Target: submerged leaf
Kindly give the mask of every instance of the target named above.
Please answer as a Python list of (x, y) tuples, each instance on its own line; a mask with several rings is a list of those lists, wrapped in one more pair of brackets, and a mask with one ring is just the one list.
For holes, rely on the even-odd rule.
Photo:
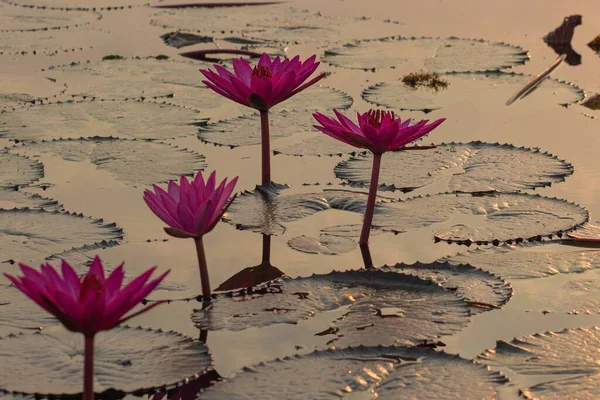
[(304, 236), (304, 235), (295, 237), (288, 241), (288, 245), (292, 248), (301, 252), (315, 254), (334, 255), (347, 253), (353, 250), (357, 247), (357, 243), (353, 240), (346, 238), (322, 233), (319, 238), (320, 239)]
[[(109, 390), (118, 392), (142, 394), (153, 393), (156, 387), (172, 388), (188, 380), (196, 379), (211, 366), (211, 358), (206, 346), (200, 342), (174, 332), (122, 326), (109, 331), (100, 332), (95, 339), (95, 353), (94, 390), (101, 395)], [(0, 352), (11, 368), (5, 370), (0, 378), (0, 385), (3, 389), (14, 392), (48, 395), (53, 394), (64, 394), (73, 395), (81, 393), (81, 382), (83, 378), (83, 337), (79, 334), (66, 331), (54, 330), (51, 332), (12, 335), (0, 338)], [(31, 373), (36, 379), (22, 379)]]
[[(385, 154), (380, 174), (380, 190), (399, 190), (405, 192), (442, 180), (448, 180), (448, 190), (464, 192), (481, 192), (490, 191), (509, 192), (532, 189), (563, 181), (565, 177), (573, 174), (573, 166), (553, 155), (539, 150), (497, 143), (472, 142), (441, 144), (432, 149), (420, 151), (399, 151)], [(335, 175), (355, 187), (368, 187), (372, 168), (372, 154), (365, 157), (356, 157), (338, 164), (335, 168)]]
[(34, 261), (39, 262), (50, 255), (68, 250), (74, 247), (78, 247), (107, 240), (117, 240), (122, 239), (123, 231), (113, 223), (107, 224), (102, 221), (85, 217), (80, 214), (71, 214), (66, 212), (24, 209), (8, 210), (0, 209), (0, 253), (2, 257), (1, 261), (14, 260), (26, 263)]
[(569, 329), (558, 332), (549, 332), (526, 336), (509, 342), (498, 341), (495, 349), (486, 351), (478, 357), (478, 361), (490, 365), (501, 367), (507, 367), (521, 375), (542, 376), (547, 381), (522, 391), (533, 398), (587, 398), (591, 399), (600, 397), (600, 385), (597, 379), (600, 367), (597, 361), (597, 355), (600, 350), (600, 327)]
[(53, 153), (68, 161), (82, 162), (89, 160), (99, 168), (113, 174), (117, 180), (123, 181), (136, 186), (145, 186), (161, 182), (166, 182), (181, 175), (192, 175), (195, 171), (203, 169), (206, 165), (202, 155), (166, 144), (140, 140), (131, 140), (93, 137), (89, 138), (43, 141), (26, 144), (17, 150), (21, 152), (40, 154)]
[(412, 265), (406, 264), (397, 264), (393, 266), (382, 266), (380, 270), (417, 276), (423, 279), (429, 279), (439, 284), (446, 289), (456, 291), (459, 296), (467, 301), (473, 313), (499, 308), (506, 303), (512, 296), (513, 290), (510, 284), (501, 278), (490, 273), (467, 264), (454, 265), (447, 262), (437, 262), (426, 264), (418, 262)]
[(466, 304), (453, 293), (429, 281), (397, 273), (363, 270), (359, 271), (335, 272), (325, 275), (314, 275), (308, 278), (284, 279), (281, 283), (263, 290), (244, 295), (231, 297), (217, 297), (209, 307), (194, 312), (193, 320), (199, 328), (211, 330), (239, 330), (281, 323), (294, 323), (312, 317), (315, 313), (334, 310), (344, 307), (347, 312), (332, 322), (335, 328), (331, 340), (340, 346), (350, 345), (407, 344), (415, 345), (423, 341), (450, 334), (459, 330), (468, 323), (469, 313)]
[(427, 349), (399, 347), (365, 347), (361, 346), (342, 349), (332, 349), (288, 357), (246, 368), (239, 374), (214, 386), (201, 395), (203, 399), (237, 400), (252, 399), (259, 391), (263, 400), (278, 399), (285, 393), (285, 398), (290, 400), (342, 398), (389, 399), (393, 398), (428, 399), (464, 398), (465, 394), (474, 399), (496, 399), (496, 388), (508, 381), (503, 375), (464, 359)]
[(439, 72), (472, 72), (497, 71), (501, 69), (524, 64), (530, 59), (528, 53), (520, 47), (501, 43), (494, 43), (482, 40), (463, 39), (457, 38), (431, 38), (427, 37), (415, 38), (409, 38), (397, 36), (379, 39), (359, 41), (355, 43), (348, 43), (342, 47), (326, 51), (324, 61), (335, 66), (354, 69), (392, 68), (417, 61), (423, 66), (432, 71)]
[[(464, 103), (475, 104), (479, 107), (486, 105), (497, 107), (501, 105), (530, 80), (531, 76), (513, 73), (497, 72), (493, 73), (462, 73), (441, 75), (449, 81), (449, 89), (437, 92), (423, 89), (413, 89), (399, 81), (379, 83), (364, 90), (363, 97), (366, 101), (381, 106), (403, 110), (424, 111), (426, 112)], [(557, 104), (564, 105), (575, 103), (585, 98), (583, 90), (571, 83), (548, 78), (533, 92), (527, 96), (527, 112), (531, 113), (533, 108), (547, 110), (548, 106)]]
[(197, 111), (173, 106), (145, 102), (121, 101), (93, 101), (89, 102), (63, 103), (30, 107), (3, 114), (0, 124), (0, 137), (16, 139), (23, 141), (80, 138), (84, 132), (87, 137), (107, 137), (137, 139), (168, 139), (192, 136), (197, 133), (198, 127), (206, 123)]

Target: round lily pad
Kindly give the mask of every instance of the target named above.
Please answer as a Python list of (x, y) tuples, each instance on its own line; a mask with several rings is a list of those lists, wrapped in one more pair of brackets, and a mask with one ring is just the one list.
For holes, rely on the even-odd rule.
[(75, 11), (67, 13), (56, 10), (45, 10), (41, 11), (34, 8), (14, 6), (4, 3), (0, 5), (0, 32), (31, 31), (43, 31), (83, 26), (88, 24), (100, 18), (99, 14), (81, 11)]
[(115, 179), (126, 182), (135, 186), (147, 186), (161, 182), (167, 182), (175, 177), (183, 175), (191, 175), (207, 166), (202, 155), (166, 144), (142, 140), (133, 140), (93, 137), (95, 138), (64, 139), (47, 141), (33, 142), (20, 147), (19, 150), (29, 153), (42, 154), (50, 153), (58, 155), (67, 161), (81, 162), (89, 160), (99, 168), (113, 174)]
[(117, 240), (122, 239), (123, 231), (113, 223), (105, 223), (100, 219), (87, 218), (82, 215), (56, 211), (26, 209), (0, 210), (0, 253), (3, 257), (0, 261), (15, 260), (26, 263), (42, 261), (45, 257), (77, 247), (106, 240)]
[[(405, 192), (442, 180), (448, 180), (448, 191), (481, 192), (490, 191), (509, 192), (533, 189), (546, 186), (563, 181), (565, 177), (573, 174), (573, 166), (565, 161), (540, 150), (495, 143), (472, 142), (442, 144), (428, 150), (390, 152), (385, 154), (380, 173), (380, 190), (399, 190)], [(338, 164), (335, 168), (336, 176), (355, 187), (369, 187), (373, 156), (369, 154), (363, 157), (356, 157)]]
[(314, 130), (297, 136), (295, 142), (290, 144), (274, 144), (274, 153), (295, 156), (337, 156), (367, 154), (367, 151), (351, 146), (338, 140), (336, 140), (322, 133)]
[(9, 4), (30, 8), (45, 9), (67, 11), (97, 11), (95, 10), (107, 11), (132, 8), (134, 6), (145, 6), (155, 1), (151, 0), (74, 0), (2, 0)]
[(288, 245), (292, 248), (299, 251), (313, 254), (334, 255), (347, 253), (353, 250), (357, 247), (357, 243), (351, 239), (327, 234), (321, 234), (319, 238), (308, 237), (304, 235), (295, 237), (288, 241)]
[(0, 113), (2, 117), (0, 121), (4, 118), (5, 112), (35, 103), (47, 102), (50, 98), (54, 98), (58, 95), (63, 93), (65, 89), (64, 85), (50, 79), (40, 76), (34, 76), (28, 75), (20, 79), (16, 79), (13, 75), (12, 79), (8, 79), (0, 77)]
[(487, 249), (477, 249), (443, 259), (454, 264), (468, 263), (502, 277), (506, 279), (520, 279), (541, 278), (564, 273), (582, 273), (591, 269), (600, 268), (600, 251), (588, 249), (575, 250), (565, 246), (554, 244), (543, 245), (532, 243), (525, 245), (504, 245)]
[(558, 332), (549, 332), (526, 336), (509, 342), (499, 340), (495, 349), (484, 351), (477, 360), (491, 366), (507, 367), (521, 375), (534, 376), (539, 380), (543, 377), (547, 381), (521, 391), (533, 398), (572, 398), (591, 399), (600, 397), (600, 385), (597, 379), (600, 369), (597, 359), (597, 355), (600, 350), (600, 327), (569, 329)]
[(462, 39), (454, 37), (448, 38), (409, 38), (396, 36), (373, 40), (365, 40), (347, 44), (342, 47), (326, 51), (323, 60), (329, 64), (344, 68), (368, 70), (372, 69), (391, 68), (416, 61), (422, 62), (424, 67), (431, 71), (440, 72), (455, 72), (496, 71), (502, 69), (524, 64), (530, 59), (528, 53), (520, 47), (502, 43), (495, 43), (482, 40)]
[[(175, 332), (123, 326), (109, 331), (100, 332), (95, 339), (95, 359), (94, 390), (101, 395), (110, 391), (124, 393), (134, 393), (139, 395), (153, 392), (155, 388), (165, 387), (172, 388), (190, 380), (196, 379), (211, 366), (211, 357), (205, 345), (198, 341)], [(7, 391), (42, 395), (59, 394), (73, 395), (81, 393), (83, 374), (83, 335), (57, 329), (50, 332), (45, 331), (32, 334), (21, 334), (6, 336), (0, 340), (0, 350), (5, 360), (12, 367), (3, 372), (0, 382), (0, 386)], [(29, 374), (34, 374), (35, 379), (22, 379)]]
[(44, 176), (44, 167), (42, 163), (24, 156), (9, 153), (3, 150), (0, 154), (0, 189), (7, 189), (27, 185), (39, 180)]
[(488, 310), (501, 308), (512, 296), (513, 290), (510, 284), (499, 277), (490, 273), (467, 264), (454, 265), (447, 262), (437, 262), (426, 264), (418, 262), (414, 264), (397, 264), (393, 266), (384, 266), (379, 269), (384, 271), (395, 272), (416, 276), (425, 279), (429, 279), (439, 284), (446, 289), (455, 291), (470, 307), (473, 314)]
[(560, 199), (517, 193), (503, 193), (488, 195), (456, 194), (447, 193), (438, 195), (414, 198), (403, 202), (388, 203), (376, 210), (373, 223), (374, 228), (399, 233), (421, 228), (437, 223), (445, 223), (446, 227), (437, 229), (435, 235), (436, 240), (465, 244), (497, 244), (510, 241), (538, 240), (559, 233), (569, 231), (588, 221), (588, 212), (580, 206)]
[(99, 30), (93, 29), (86, 27), (67, 29), (42, 31), (10, 32), (4, 32), (0, 39), (0, 55), (11, 55), (15, 56), (34, 55), (54, 56), (72, 53), (91, 49), (90, 43), (94, 43), (106, 39), (106, 33)]
[(90, 101), (86, 102), (72, 102), (30, 107), (4, 113), (0, 122), (0, 137), (22, 140), (21, 141), (80, 138), (83, 131), (90, 137), (106, 137), (134, 139), (168, 139), (193, 136), (206, 121), (200, 118), (200, 114), (196, 111), (179, 107), (146, 102), (126, 101)]
[(461, 358), (429, 349), (398, 347), (365, 347), (361, 346), (342, 349), (331, 349), (280, 359), (250, 367), (232, 378), (219, 383), (201, 394), (203, 399), (241, 400), (253, 398), (259, 390), (263, 399), (279, 399), (284, 392), (287, 399), (363, 398), (400, 398), (421, 399), (444, 398), (463, 398), (467, 392), (469, 397), (480, 399), (497, 399), (496, 388), (508, 381), (503, 375)]
[(17, 190), (5, 189), (0, 189), (0, 209), (27, 208), (42, 208), (46, 210), (61, 210), (62, 206), (57, 201), (40, 196), (36, 194), (30, 195)]
[[(399, 81), (379, 83), (364, 90), (363, 97), (366, 101), (381, 106), (403, 110), (423, 111), (427, 112), (451, 106), (455, 104), (468, 103), (498, 107), (506, 102), (515, 92), (521, 88), (530, 80), (531, 76), (522, 74), (498, 72), (488, 73), (468, 73), (446, 74), (440, 76), (449, 82), (449, 89), (436, 91), (431, 89), (421, 88), (414, 89)], [(546, 110), (551, 105), (566, 105), (578, 102), (584, 98), (584, 91), (573, 84), (548, 78), (540, 86), (527, 96), (526, 101), (528, 105), (527, 112), (531, 112), (533, 108)]]
[[(53, 325), (58, 323), (58, 321), (34, 302), (29, 299), (19, 290), (9, 284), (0, 284), (0, 335), (3, 336), (20, 332), (40, 330), (49, 325)], [(8, 282), (4, 276), (2, 282)]]
[(347, 306), (347, 313), (332, 322), (332, 329), (325, 334), (332, 336), (330, 342), (342, 346), (351, 345), (408, 344), (413, 345), (458, 331), (468, 323), (470, 313), (465, 302), (457, 297), (454, 292), (444, 289), (430, 281), (398, 273), (362, 270), (362, 271), (333, 272), (326, 275), (314, 275), (308, 278), (285, 279), (279, 284), (251, 294), (231, 297), (225, 296), (217, 298), (210, 307), (195, 311), (192, 319), (199, 328), (211, 330), (240, 330), (280, 323), (294, 323), (311, 317), (317, 312), (325, 312)]

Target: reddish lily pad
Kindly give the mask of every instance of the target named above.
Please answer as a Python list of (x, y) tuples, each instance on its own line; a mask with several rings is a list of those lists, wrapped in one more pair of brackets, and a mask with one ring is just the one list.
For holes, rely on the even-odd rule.
[[(442, 180), (448, 180), (448, 191), (483, 192), (489, 191), (509, 192), (533, 189), (548, 186), (558, 182), (564, 181), (566, 177), (573, 174), (573, 166), (553, 155), (539, 150), (497, 143), (471, 142), (441, 144), (430, 150), (389, 152), (385, 155), (380, 174), (380, 190), (399, 190), (405, 192)], [(372, 154), (364, 157), (356, 157), (338, 164), (335, 169), (336, 176), (354, 187), (368, 187), (372, 168)]]
[(113, 174), (117, 180), (123, 181), (135, 186), (147, 186), (161, 182), (166, 182), (180, 175), (192, 175), (206, 166), (202, 155), (166, 144), (141, 140), (131, 140), (93, 137), (95, 138), (83, 138), (34, 142), (26, 144), (15, 151), (39, 154), (55, 154), (67, 161), (82, 162), (89, 160), (99, 168)]
[[(479, 105), (490, 105), (496, 107), (502, 104), (530, 80), (531, 76), (515, 73), (493, 72), (488, 73), (462, 73), (441, 75), (450, 82), (448, 90), (435, 91), (424, 89), (414, 89), (399, 81), (379, 83), (364, 90), (363, 97), (367, 102), (395, 109), (419, 111), (427, 112), (466, 102)], [(573, 84), (553, 79), (546, 79), (537, 89), (527, 96), (527, 112), (531, 113), (533, 109), (547, 110), (548, 106), (558, 104), (564, 106), (575, 103), (583, 99), (585, 95), (583, 90)], [(493, 96), (489, 93), (493, 90)]]
[[(94, 388), (100, 397), (109, 393), (134, 394), (140, 395), (154, 392), (156, 388), (172, 388), (196, 379), (211, 367), (211, 356), (203, 343), (175, 332), (123, 326), (110, 331), (100, 332), (95, 338), (95, 361)], [(83, 338), (81, 334), (54, 329), (49, 332), (10, 335), (0, 339), (0, 352), (11, 367), (5, 371), (0, 378), (0, 386), (7, 391), (45, 396), (54, 394), (72, 396), (80, 394), (83, 369)], [(25, 373), (34, 373), (37, 379), (22, 379)]]
[(324, 61), (332, 65), (345, 68), (366, 70), (386, 68), (392, 68), (417, 61), (422, 63), (425, 68), (437, 72), (455, 72), (496, 71), (502, 69), (524, 64), (530, 59), (528, 53), (520, 47), (502, 43), (494, 43), (482, 40), (462, 39), (454, 37), (446, 38), (415, 37), (409, 38), (397, 36), (371, 40), (364, 40), (346, 44), (342, 47), (325, 51)]
[(597, 360), (597, 354), (600, 349), (600, 327), (569, 329), (558, 332), (549, 332), (526, 336), (509, 342), (499, 340), (495, 349), (487, 350), (478, 357), (478, 361), (492, 366), (507, 367), (521, 375), (545, 378), (547, 381), (521, 391), (531, 398), (549, 398), (553, 399), (566, 398), (576, 398), (587, 399), (597, 398), (600, 394), (600, 385), (597, 379), (600, 369)]
[(33, 261), (40, 262), (50, 255), (68, 250), (74, 247), (78, 247), (99, 242), (103, 240), (121, 240), (123, 234), (122, 230), (113, 223), (106, 223), (102, 220), (84, 217), (83, 215), (57, 211), (46, 211), (42, 209), (35, 210), (23, 208), (10, 210), (0, 209), (0, 254), (2, 254), (2, 261), (9, 261), (16, 260), (20, 262), (29, 263)]
[(470, 397), (480, 399), (497, 399), (496, 389), (508, 381), (503, 375), (458, 357), (440, 353), (430, 349), (399, 347), (359, 347), (318, 351), (305, 355), (296, 355), (246, 368), (239, 374), (212, 387), (202, 394), (203, 399), (239, 400), (252, 399), (258, 389), (261, 393), (261, 399), (280, 399), (283, 392), (289, 400), (311, 399), (344, 398), (408, 398), (412, 399), (463, 398), (467, 392)]
[(207, 122), (200, 117), (200, 112), (185, 108), (146, 102), (124, 101), (89, 101), (85, 102), (71, 102), (29, 107), (5, 113), (0, 122), (0, 136), (23, 141), (80, 138), (83, 131), (90, 137), (107, 137), (133, 139), (168, 139), (192, 136), (197, 133), (199, 127)]
[(368, 345), (408, 344), (412, 345), (458, 331), (468, 323), (470, 314), (465, 303), (452, 292), (444, 289), (430, 281), (397, 273), (364, 270), (360, 271), (335, 272), (325, 275), (314, 275), (308, 278), (284, 279), (279, 285), (272, 285), (267, 289), (240, 296), (216, 298), (210, 307), (195, 311), (193, 318), (198, 328), (212, 330), (239, 330), (281, 323), (294, 323), (311, 317), (316, 313), (347, 307), (347, 313), (331, 322), (335, 328), (331, 330), (332, 340), (339, 346), (363, 344)]

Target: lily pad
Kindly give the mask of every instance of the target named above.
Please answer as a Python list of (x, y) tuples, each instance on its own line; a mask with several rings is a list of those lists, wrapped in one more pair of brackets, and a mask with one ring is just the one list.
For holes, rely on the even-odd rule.
[(42, 154), (50, 153), (58, 155), (67, 161), (83, 162), (88, 160), (99, 168), (113, 174), (116, 179), (136, 186), (147, 186), (161, 182), (167, 182), (175, 177), (182, 175), (191, 175), (207, 166), (202, 155), (166, 144), (149, 141), (93, 137), (95, 138), (62, 139), (48, 141), (32, 142), (21, 147), (17, 150), (29, 153)]
[(333, 255), (348, 253), (357, 247), (357, 243), (351, 239), (327, 234), (321, 234), (319, 239), (305, 236), (304, 235), (295, 237), (288, 241), (288, 245), (292, 248), (301, 252), (314, 254)]
[(3, 114), (0, 124), (0, 137), (22, 140), (21, 141), (80, 138), (83, 131), (90, 137), (114, 137), (132, 139), (169, 139), (193, 136), (206, 121), (200, 118), (200, 114), (196, 111), (179, 107), (146, 102), (124, 101), (93, 101), (89, 102), (72, 102), (30, 107)]
[(46, 210), (61, 210), (62, 206), (57, 201), (40, 196), (36, 194), (29, 195), (17, 190), (4, 189), (0, 189), (0, 209), (25, 208), (42, 208)]
[(361, 271), (333, 272), (326, 275), (314, 275), (308, 278), (284, 279), (280, 285), (272, 286), (264, 291), (233, 297), (218, 297), (210, 307), (195, 311), (192, 319), (200, 329), (217, 330), (226, 329), (234, 331), (280, 323), (296, 323), (314, 316), (318, 312), (326, 312), (344, 307), (348, 312), (332, 322), (333, 328), (327, 333), (332, 335), (332, 342), (339, 346), (354, 345), (406, 344), (413, 345), (458, 331), (468, 323), (469, 315), (467, 305), (452, 292), (444, 289), (430, 281), (411, 276), (395, 273), (363, 270)]
[(415, 198), (403, 202), (389, 203), (376, 210), (373, 223), (375, 228), (396, 233), (401, 233), (443, 222), (446, 227), (436, 229), (435, 238), (438, 240), (462, 244), (498, 244), (511, 241), (537, 240), (574, 229), (588, 221), (588, 212), (582, 207), (564, 200), (533, 195), (514, 193), (500, 193), (485, 195), (459, 194), (449, 193)]
[[(414, 89), (399, 81), (379, 83), (364, 90), (363, 95), (364, 100), (377, 105), (396, 109), (428, 112), (434, 110), (449, 107), (455, 104), (468, 103), (480, 105), (502, 106), (512, 95), (530, 80), (531, 76), (522, 74), (498, 72), (488, 73), (462, 73), (441, 75), (449, 82), (448, 90), (433, 91), (426, 89)], [(583, 90), (571, 83), (547, 78), (537, 89), (527, 96), (528, 106), (526, 111), (531, 112), (532, 107), (546, 110), (548, 106), (558, 104), (563, 106), (575, 103), (585, 98)]]
[(508, 381), (503, 375), (458, 357), (436, 352), (430, 349), (398, 347), (365, 347), (361, 346), (342, 349), (332, 349), (288, 357), (246, 368), (241, 373), (210, 388), (201, 394), (203, 399), (241, 400), (254, 398), (254, 393), (260, 390), (262, 400), (279, 399), (284, 392), (287, 399), (365, 398), (399, 398), (422, 399), (463, 398), (467, 393), (469, 397), (480, 399), (497, 399), (496, 388)]
[(49, 325), (53, 325), (59, 323), (50, 314), (28, 298), (19, 290), (13, 286), (8, 284), (0, 284), (0, 335), (4, 336), (13, 333), (23, 332), (28, 330), (32, 331), (39, 330)]
[(295, 143), (280, 145), (274, 144), (274, 153), (295, 156), (337, 156), (367, 154), (367, 152), (334, 139), (319, 132), (314, 131), (304, 133), (301, 137), (299, 134)]
[(524, 246), (505, 245), (486, 249), (478, 249), (446, 258), (443, 260), (455, 264), (468, 263), (502, 277), (506, 279), (520, 279), (541, 278), (561, 274), (574, 273), (579, 274), (591, 269), (600, 268), (600, 251), (594, 250), (573, 250), (564, 246), (554, 244), (550, 245), (531, 244)]
[(532, 376), (543, 376), (547, 381), (522, 391), (532, 398), (598, 398), (600, 394), (600, 385), (597, 378), (600, 371), (600, 367), (597, 362), (597, 354), (600, 349), (600, 327), (569, 329), (558, 332), (549, 332), (526, 336), (509, 342), (499, 340), (495, 349), (485, 351), (478, 357), (478, 361), (493, 366), (507, 367), (521, 375)]
[(22, 156), (2, 151), (0, 154), (0, 188), (5, 189), (28, 185), (41, 179), (44, 175), (44, 165), (38, 161)]
[(56, 10), (45, 10), (41, 11), (34, 8), (13, 6), (6, 4), (0, 4), (0, 32), (14, 32), (19, 31), (23, 32), (30, 31), (43, 31), (83, 26), (88, 24), (100, 18), (100, 14), (81, 11), (75, 11), (66, 13)]
[[(380, 174), (380, 190), (399, 190), (405, 192), (442, 180), (448, 180), (449, 191), (472, 192), (483, 192), (490, 191), (509, 192), (533, 189), (548, 186), (558, 182), (564, 181), (565, 177), (573, 174), (573, 166), (553, 155), (533, 149), (497, 143), (471, 142), (469, 143), (453, 143), (437, 145), (434, 149), (427, 150), (390, 152), (385, 155)], [(335, 175), (354, 187), (368, 187), (372, 168), (372, 154), (364, 157), (356, 157), (338, 164), (335, 168)]]
[(28, 75), (18, 80), (13, 75), (12, 79), (8, 79), (0, 77), (0, 114), (3, 114), (9, 110), (23, 107), (35, 103), (48, 102), (50, 98), (54, 98), (58, 95), (64, 93), (65, 86), (51, 79), (46, 79), (45, 77)]
[(576, 241), (586, 243), (596, 243), (600, 242), (600, 226), (593, 224), (588, 223), (580, 228), (568, 234), (568, 237)]
[(11, 55), (16, 56), (33, 55), (54, 56), (66, 54), (92, 49), (91, 43), (95, 43), (106, 39), (106, 33), (100, 30), (90, 28), (86, 27), (56, 30), (25, 32), (4, 32), (0, 38), (0, 55)]
[(26, 263), (34, 261), (38, 262), (50, 255), (68, 250), (74, 247), (78, 247), (99, 242), (103, 240), (122, 240), (123, 231), (113, 223), (105, 223), (100, 219), (87, 218), (82, 215), (56, 211), (51, 212), (43, 210), (21, 209), (6, 210), (0, 208), (0, 254), (2, 254), (2, 261), (13, 260)]
[(463, 39), (454, 37), (448, 38), (409, 38), (396, 36), (373, 40), (365, 40), (347, 44), (342, 47), (326, 51), (323, 60), (332, 65), (345, 68), (368, 70), (372, 69), (391, 68), (417, 61), (422, 62), (427, 69), (437, 72), (473, 72), (496, 71), (502, 69), (525, 64), (529, 59), (528, 53), (520, 47), (502, 43), (495, 43), (482, 40)]
[[(135, 393), (139, 395), (153, 392), (154, 388), (164, 387), (172, 388), (190, 380), (196, 379), (211, 366), (211, 358), (205, 345), (198, 341), (175, 332), (123, 326), (97, 334), (95, 342), (95, 391), (101, 394), (110, 390), (122, 393)], [(83, 376), (83, 338), (81, 334), (64, 331), (31, 333), (6, 336), (0, 340), (0, 352), (11, 367), (2, 373), (0, 384), (6, 391), (44, 395), (55, 394), (74, 395), (80, 393)], [(34, 374), (35, 379), (22, 379), (28, 373)]]
[(80, 11), (94, 11), (98, 10), (107, 11), (129, 8), (136, 6), (144, 6), (154, 1), (148, 0), (70, 0), (2, 0), (9, 4), (30, 8), (35, 8), (47, 10), (48, 9), (52, 10), (71, 11), (75, 10)]
[(439, 284), (446, 289), (454, 291), (470, 305), (473, 314), (488, 310), (501, 308), (512, 296), (513, 290), (510, 284), (499, 277), (490, 273), (467, 264), (454, 265), (447, 262), (436, 262), (428, 264), (418, 262), (412, 265), (406, 264), (397, 264), (393, 266), (384, 266), (379, 269), (384, 271), (393, 272), (416, 276), (422, 279), (429, 279)]

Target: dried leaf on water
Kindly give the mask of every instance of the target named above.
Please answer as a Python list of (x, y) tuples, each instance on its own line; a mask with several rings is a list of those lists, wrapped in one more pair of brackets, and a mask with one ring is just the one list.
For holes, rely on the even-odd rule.
[(546, 382), (521, 390), (528, 398), (559, 399), (570, 398), (591, 399), (600, 397), (600, 382), (597, 378), (600, 371), (600, 367), (597, 361), (597, 355), (600, 350), (600, 330), (597, 326), (592, 328), (568, 329), (558, 332), (545, 332), (514, 339), (510, 342), (498, 341), (495, 349), (487, 350), (478, 357), (477, 361), (492, 366), (507, 367), (521, 375), (540, 377), (542, 375), (546, 378)]
[(494, 43), (482, 40), (463, 39), (454, 37), (449, 38), (411, 37), (394, 36), (375, 40), (364, 40), (346, 44), (342, 47), (325, 51), (324, 61), (332, 65), (345, 68), (366, 70), (397, 67), (405, 64), (417, 62), (417, 68), (425, 68), (433, 72), (476, 72), (493, 71), (524, 64), (530, 59), (528, 53), (520, 47), (502, 43)]
[(572, 47), (571, 43), (574, 33), (576, 27), (582, 24), (582, 15), (570, 15), (572, 16), (565, 17), (561, 25), (551, 32), (546, 35), (543, 39), (558, 55), (566, 54), (565, 61), (570, 65), (575, 66), (581, 64), (581, 57)]
[(252, 399), (259, 391), (263, 400), (280, 399), (282, 394), (289, 400), (343, 398), (389, 398), (432, 399), (463, 398), (467, 392), (470, 397), (480, 399), (497, 399), (496, 389), (508, 381), (504, 376), (467, 360), (428, 349), (399, 347), (359, 347), (318, 351), (305, 355), (296, 355), (246, 368), (237, 375), (214, 386), (201, 395), (203, 399), (237, 400)]
[(398, 273), (365, 270), (359, 271), (335, 272), (325, 275), (314, 275), (308, 278), (284, 279), (281, 283), (260, 291), (233, 297), (221, 296), (214, 300), (211, 306), (194, 312), (193, 319), (198, 328), (212, 330), (242, 330), (251, 327), (259, 327), (282, 323), (293, 323), (310, 318), (318, 312), (324, 312), (347, 307), (347, 313), (331, 322), (335, 327), (331, 342), (335, 342), (336, 346), (357, 345), (396, 345), (403, 344), (416, 345), (426, 340), (433, 339), (458, 331), (468, 323), (470, 313), (465, 302), (457, 297), (453, 291), (446, 290), (430, 281)]
[(188, 150), (175, 147), (171, 145), (149, 141), (92, 137), (94, 138), (83, 138), (32, 142), (18, 148), (19, 152), (33, 153), (38, 155), (50, 153), (57, 155), (67, 161), (81, 162), (89, 160), (99, 168), (112, 173), (117, 180), (136, 186), (148, 186), (155, 183), (166, 182), (181, 175), (192, 175), (197, 171), (206, 167), (204, 156)]
[(21, 141), (80, 138), (83, 132), (89, 137), (107, 137), (131, 139), (169, 139), (193, 136), (206, 121), (198, 111), (174, 106), (146, 102), (126, 101), (90, 101), (88, 102), (71, 102), (29, 107), (3, 114), (0, 124), (0, 136)]
[[(496, 143), (471, 142), (441, 144), (432, 149), (420, 151), (406, 151), (390, 152), (385, 154), (380, 174), (380, 190), (397, 190), (405, 192), (442, 180), (448, 180), (448, 191), (481, 192), (490, 191), (509, 192), (533, 189), (548, 186), (561, 181), (573, 174), (573, 165), (551, 154), (535, 149)], [(372, 168), (372, 154), (362, 157), (355, 157), (339, 163), (334, 170), (337, 177), (355, 187), (368, 187)]]
[[(95, 339), (95, 358), (94, 389), (101, 396), (109, 391), (125, 394), (135, 393), (139, 395), (153, 393), (155, 388), (170, 388), (180, 385), (185, 381), (196, 379), (211, 367), (211, 357), (206, 346), (200, 342), (176, 332), (122, 326), (109, 331), (100, 332)], [(0, 338), (0, 352), (11, 368), (5, 370), (0, 378), (0, 386), (7, 391), (43, 395), (73, 395), (81, 393), (81, 382), (83, 378), (83, 338), (81, 334), (60, 330), (11, 335)], [(24, 376), (34, 376), (36, 379), (23, 379)]]

